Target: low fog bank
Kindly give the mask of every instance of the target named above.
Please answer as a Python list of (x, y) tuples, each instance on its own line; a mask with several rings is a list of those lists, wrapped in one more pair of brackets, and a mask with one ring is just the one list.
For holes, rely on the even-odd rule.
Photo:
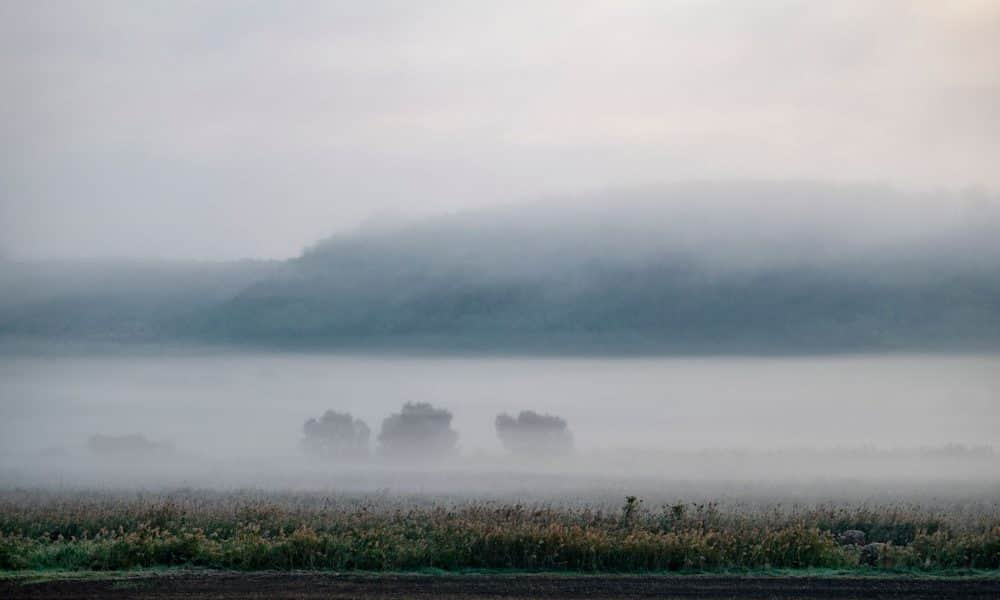
[(441, 217), (402, 225), (373, 223), (353, 234), (338, 236), (313, 245), (298, 258), (282, 262), (197, 266), (5, 264), (0, 267), (0, 281), (13, 292), (0, 303), (0, 338), (111, 341), (173, 341), (294, 348), (583, 353), (773, 353), (905, 350), (976, 350), (1000, 348), (1000, 198), (984, 191), (905, 193), (882, 187), (791, 183), (740, 182), (687, 184), (617, 191)]
[[(725, 449), (744, 449), (766, 475), (770, 462), (805, 460), (836, 448), (857, 449), (852, 469), (878, 463), (884, 451), (926, 447), (946, 450), (952, 442), (966, 445), (948, 450), (959, 464), (993, 457), (983, 448), (1000, 446), (1000, 355), (873, 355), (787, 358), (677, 357), (636, 358), (376, 357), (329, 354), (198, 352), (191, 349), (181, 354), (96, 354), (84, 356), (4, 356), (0, 364), (0, 458), (29, 465), (46, 455), (115, 462), (115, 447), (160, 463), (164, 453), (226, 465), (286, 458), (290, 469), (312, 464), (331, 469), (343, 464), (377, 468), (398, 463), (427, 472), (456, 462), (495, 470), (549, 467), (579, 470), (591, 465), (612, 473), (635, 468), (654, 475), (663, 472), (695, 476), (703, 469), (730, 476), (725, 467), (741, 468), (742, 457)], [(934, 452), (911, 451), (914, 462), (933, 464)]]
[[(1000, 482), (1000, 456), (991, 445), (950, 444), (935, 446), (881, 448), (874, 446), (690, 449), (577, 446), (570, 420), (557, 415), (531, 410), (498, 413), (493, 422), (498, 450), (463, 450), (451, 410), (425, 402), (408, 402), (384, 417), (377, 429), (349, 412), (328, 409), (302, 423), (298, 445), (277, 452), (251, 439), (240, 456), (212, 454), (141, 434), (91, 434), (85, 444), (60, 443), (54, 436), (45, 441), (55, 443), (40, 451), (9, 447), (0, 457), (0, 485), (11, 487), (61, 487), (168, 488), (177, 486), (311, 490), (329, 488), (351, 493), (393, 492), (467, 495), (532, 493), (537, 496), (589, 493), (594, 490), (636, 487), (651, 489), (674, 482), (717, 484), (771, 481), (794, 487), (797, 482), (808, 487), (842, 481), (897, 485)], [(226, 427), (245, 437), (251, 435), (238, 409), (230, 413)], [(487, 440), (464, 440), (479, 445)]]
[[(370, 361), (278, 357), (237, 358), (224, 356), (178, 360), (102, 358), (83, 361), (21, 361), (1, 390), (15, 401), (1, 407), (0, 487), (62, 487), (134, 489), (243, 488), (434, 495), (564, 497), (690, 486), (753, 486), (769, 481), (802, 493), (841, 484), (872, 489), (1000, 483), (1000, 456), (990, 444), (932, 443), (947, 430), (994, 440), (996, 357), (973, 360), (953, 357), (755, 361), (703, 360), (607, 361), (488, 360)], [(391, 403), (394, 396), (419, 397), (426, 382), (439, 400)], [(837, 418), (842, 424), (823, 445), (815, 431), (835, 426)], [(801, 393), (820, 385), (840, 403), (829, 403), (818, 393)], [(728, 381), (742, 392), (734, 398), (723, 392), (718, 381)], [(877, 398), (857, 397), (845, 378)], [(856, 446), (848, 441), (859, 436), (883, 441)], [(46, 379), (37, 381), (16, 374), (34, 369)], [(700, 384), (708, 385), (709, 399), (699, 399)], [(924, 441), (908, 447), (900, 441), (915, 438)], [(339, 388), (343, 401), (326, 399)], [(752, 440), (753, 446), (735, 446), (739, 439)], [(58, 401), (59, 396), (79, 397), (77, 402)], [(935, 413), (948, 406), (949, 420)], [(695, 419), (692, 410), (704, 411), (704, 420)], [(729, 444), (705, 448), (713, 440)], [(685, 439), (702, 445), (682, 447)], [(28, 392), (38, 385), (34, 403)], [(485, 391), (487, 404), (475, 402)], [(609, 390), (621, 399), (607, 400)]]
[(991, 487), (1000, 491), (1000, 457), (991, 448), (955, 446), (936, 448), (878, 450), (870, 448), (826, 449), (665, 451), (625, 449), (581, 452), (556, 458), (528, 460), (517, 456), (481, 455), (414, 462), (380, 458), (363, 461), (323, 461), (301, 456), (251, 456), (241, 459), (225, 459), (185, 453), (155, 445), (141, 451), (123, 450), (118, 454), (86, 448), (35, 455), (7, 455), (0, 458), (0, 488), (58, 488), (167, 489), (185, 487), (224, 489), (251, 488), (297, 491), (328, 490), (343, 493), (433, 494), (482, 497), (513, 495), (556, 498), (605, 493), (613, 495), (630, 491), (661, 492), (673, 489), (767, 489), (771, 483), (791, 493), (808, 494), (816, 490), (840, 490), (845, 496), (854, 495), (853, 485), (870, 493), (900, 489), (937, 489)]

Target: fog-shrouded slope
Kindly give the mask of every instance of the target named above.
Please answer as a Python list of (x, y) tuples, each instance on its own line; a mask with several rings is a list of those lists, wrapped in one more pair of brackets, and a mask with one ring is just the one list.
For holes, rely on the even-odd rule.
[(1000, 345), (1000, 254), (995, 234), (999, 233), (995, 199), (970, 195), (913, 197), (878, 188), (789, 184), (691, 185), (601, 194), (584, 199), (449, 216), (389, 231), (376, 230), (325, 240), (284, 266), (279, 276), (255, 284), (214, 310), (205, 322), (206, 330), (221, 338), (279, 344), (353, 345), (357, 344), (597, 350), (744, 351), (883, 349), (969, 349)]
[[(286, 346), (470, 349), (514, 351), (773, 352), (870, 350), (970, 350), (1000, 348), (1000, 203), (988, 194), (905, 194), (882, 188), (795, 183), (685, 184), (592, 195), (588, 197), (441, 217), (395, 228), (372, 228), (319, 242), (296, 259), (257, 271), (255, 280), (214, 297), (172, 304), (174, 311), (165, 320), (155, 310), (146, 315), (155, 329), (181, 339)], [(5, 316), (4, 331), (16, 330), (19, 321)]]
[(159, 341), (176, 339), (203, 312), (231, 299), (247, 286), (276, 272), (278, 263), (243, 261), (230, 263), (150, 261), (79, 261), (0, 262), (0, 338), (35, 338), (69, 340), (126, 341)]

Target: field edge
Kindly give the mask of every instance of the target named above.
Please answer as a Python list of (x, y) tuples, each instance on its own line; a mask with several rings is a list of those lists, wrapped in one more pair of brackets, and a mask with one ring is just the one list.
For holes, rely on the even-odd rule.
[(28, 585), (38, 583), (79, 581), (84, 582), (108, 582), (164, 578), (168, 579), (189, 578), (215, 578), (249, 576), (267, 576), (279, 578), (312, 577), (325, 577), (356, 580), (371, 580), (401, 578), (455, 579), (488, 577), (502, 579), (546, 578), (569, 579), (699, 579), (704, 580), (737, 578), (752, 579), (908, 580), (977, 580), (1000, 581), (1000, 570), (962, 569), (937, 570), (933, 571), (904, 569), (751, 569), (625, 572), (528, 571), (524, 570), (473, 569), (457, 570), (424, 569), (407, 571), (270, 570), (234, 570), (185, 567), (154, 567), (128, 570), (38, 570), (0, 571), (0, 582)]

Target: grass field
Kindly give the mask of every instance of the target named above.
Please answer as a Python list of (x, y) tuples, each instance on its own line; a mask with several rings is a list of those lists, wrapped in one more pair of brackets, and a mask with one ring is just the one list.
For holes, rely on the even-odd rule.
[[(45, 570), (102, 571), (181, 566), (231, 570), (319, 570), (387, 572), (497, 570), (602, 573), (705, 572), (772, 569), (835, 569), (874, 573), (1000, 570), (1000, 509), (995, 502), (953, 502), (931, 506), (898, 503), (785, 506), (779, 503), (667, 503), (650, 505), (637, 498), (623, 498), (619, 505), (539, 503), (383, 496), (347, 496), (306, 493), (225, 492), (184, 490), (170, 493), (17, 491), (0, 491), (0, 570), (22, 573)], [(844, 544), (843, 533), (849, 530), (863, 531), (865, 544)]]

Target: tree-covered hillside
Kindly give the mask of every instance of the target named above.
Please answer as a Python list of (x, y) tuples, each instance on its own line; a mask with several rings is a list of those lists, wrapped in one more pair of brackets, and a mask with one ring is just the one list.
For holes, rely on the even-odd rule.
[[(565, 352), (774, 352), (874, 350), (972, 350), (1000, 347), (1000, 227), (996, 201), (990, 197), (919, 198), (877, 188), (823, 186), (808, 184), (743, 184), (739, 186), (690, 185), (597, 196), (566, 202), (445, 216), (391, 229), (374, 227), (324, 240), (288, 262), (143, 268), (139, 265), (95, 267), (72, 284), (58, 285), (60, 274), (39, 275), (22, 265), (17, 285), (23, 299), (0, 305), (0, 330), (4, 335), (176, 340), (302, 347), (518, 350)], [(936, 209), (909, 210), (913, 203), (932, 200)]]

